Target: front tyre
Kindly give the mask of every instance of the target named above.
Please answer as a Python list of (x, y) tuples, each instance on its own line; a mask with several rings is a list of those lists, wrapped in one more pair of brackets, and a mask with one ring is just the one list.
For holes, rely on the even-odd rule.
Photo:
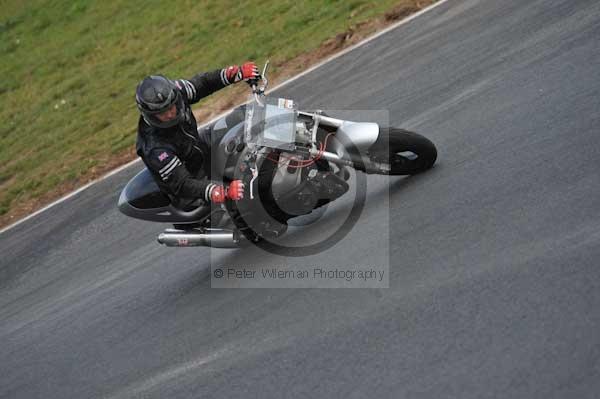
[(437, 150), (434, 144), (430, 140), (419, 134), (398, 128), (391, 127), (389, 128), (381, 128), (377, 140), (369, 149), (369, 156), (372, 160), (390, 164), (390, 175), (413, 175), (425, 171), (433, 166), (437, 158)]

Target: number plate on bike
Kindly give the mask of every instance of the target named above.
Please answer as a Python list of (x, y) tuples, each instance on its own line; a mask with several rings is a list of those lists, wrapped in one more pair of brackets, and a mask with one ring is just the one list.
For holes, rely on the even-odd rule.
[(246, 114), (245, 139), (247, 143), (252, 143), (262, 146), (271, 148), (291, 150), (295, 148), (296, 123), (297, 115), (295, 105), (293, 101), (288, 99), (263, 97), (261, 99), (262, 105), (254, 101), (248, 104)]

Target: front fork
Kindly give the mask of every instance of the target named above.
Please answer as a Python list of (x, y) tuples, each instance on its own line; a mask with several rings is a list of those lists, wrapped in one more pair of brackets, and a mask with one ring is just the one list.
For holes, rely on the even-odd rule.
[[(310, 113), (299, 111), (299, 115), (310, 116), (314, 121), (311, 137), (313, 143), (316, 143), (316, 134), (320, 124), (327, 126), (336, 128), (335, 137), (339, 139), (327, 146), (334, 151), (324, 151), (320, 156), (324, 159), (340, 166), (346, 166), (369, 173), (380, 174), (389, 174), (391, 169), (389, 164), (375, 161), (368, 156), (368, 151), (377, 140), (379, 136), (379, 125), (375, 123), (347, 121), (323, 115), (318, 111), (314, 113)], [(311, 156), (316, 157), (320, 151), (313, 146), (310, 151)], [(351, 148), (350, 152), (347, 147)]]

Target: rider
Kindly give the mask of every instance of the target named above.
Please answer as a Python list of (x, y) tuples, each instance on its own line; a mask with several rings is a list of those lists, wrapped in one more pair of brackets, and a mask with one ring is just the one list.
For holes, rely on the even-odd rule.
[[(210, 145), (219, 138), (211, 137), (211, 129), (205, 129), (199, 134), (196, 121), (190, 106), (205, 97), (229, 85), (242, 81), (254, 80), (260, 77), (258, 69), (254, 62), (246, 62), (240, 66), (234, 65), (221, 69), (195, 75), (190, 79), (173, 80), (161, 75), (146, 76), (139, 84), (136, 91), (136, 102), (141, 114), (139, 119), (136, 151), (143, 161), (161, 190), (168, 195), (176, 207), (197, 206), (197, 200), (219, 204), (224, 203), (227, 199), (236, 202), (244, 198), (244, 183), (240, 180), (234, 180), (228, 186), (210, 181)], [(293, 193), (294, 199), (298, 198), (304, 201), (306, 194), (313, 194), (326, 187), (340, 186), (338, 192), (343, 193), (348, 188), (346, 183), (327, 173), (313, 180), (310, 185), (300, 187)], [(275, 218), (281, 224), (273, 230), (277, 236), (285, 231), (286, 221), (294, 215), (286, 213), (276, 206), (270, 206), (269, 215)], [(266, 192), (267, 202), (275, 204), (268, 186), (259, 187), (259, 192)], [(269, 161), (261, 173), (273, 173), (276, 167)], [(329, 201), (317, 199), (310, 207), (323, 205)], [(237, 114), (237, 123), (244, 119), (239, 109), (231, 115)], [(262, 222), (263, 216), (256, 215)], [(241, 224), (247, 226), (247, 220)]]
[(200, 198), (207, 202), (222, 203), (228, 198), (236, 202), (244, 197), (244, 183), (236, 179), (228, 187), (210, 182), (210, 147), (211, 141), (207, 130), (203, 135), (198, 134), (197, 123), (190, 106), (205, 97), (229, 85), (245, 80), (255, 79), (260, 75), (254, 62), (247, 62), (240, 66), (235, 65), (222, 69), (198, 74), (190, 79), (171, 80), (161, 75), (148, 76), (141, 81), (136, 90), (136, 102), (141, 114), (139, 119), (136, 151), (152, 174), (160, 189), (175, 200)]

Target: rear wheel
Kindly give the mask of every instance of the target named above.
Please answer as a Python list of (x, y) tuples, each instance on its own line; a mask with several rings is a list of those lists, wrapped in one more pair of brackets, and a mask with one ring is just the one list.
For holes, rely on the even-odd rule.
[(434, 144), (430, 140), (419, 134), (402, 129), (390, 127), (392, 128), (380, 128), (378, 140), (369, 148), (369, 157), (373, 160), (378, 162), (389, 163), (391, 168), (389, 175), (413, 175), (424, 171), (432, 167), (437, 158), (437, 150)]

